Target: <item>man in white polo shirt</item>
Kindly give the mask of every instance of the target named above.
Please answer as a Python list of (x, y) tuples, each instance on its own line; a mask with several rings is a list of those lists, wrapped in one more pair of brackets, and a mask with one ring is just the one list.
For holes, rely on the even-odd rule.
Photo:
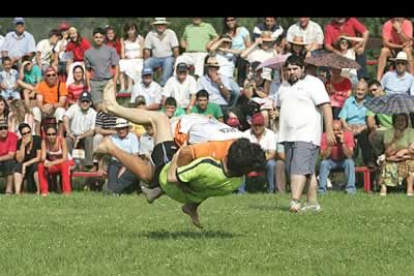
[(135, 103), (135, 98), (141, 95), (145, 98), (146, 102), (146, 110), (159, 110), (161, 107), (162, 93), (162, 89), (160, 85), (153, 80), (153, 71), (150, 67), (145, 67), (142, 71), (142, 80), (134, 85), (132, 93), (130, 102)]
[[(304, 62), (302, 58), (292, 55), (286, 61), (284, 65), (287, 81), (282, 84), (279, 90), (277, 103), (279, 110), (280, 117), (279, 121), (280, 123), (278, 136), (279, 142), (284, 144), (285, 150), (287, 171), (290, 178), (292, 197), (290, 205), (291, 212), (306, 211), (308, 210), (319, 211), (321, 208), (317, 201), (317, 183), (315, 173), (315, 164), (321, 142), (322, 134), (322, 123), (324, 119), (327, 136), (328, 144), (332, 146), (335, 142), (332, 125), (332, 114), (329, 97), (323, 83), (317, 78), (310, 75), (304, 75)], [(301, 208), (300, 199), (307, 179), (310, 183), (307, 193), (307, 204)]]

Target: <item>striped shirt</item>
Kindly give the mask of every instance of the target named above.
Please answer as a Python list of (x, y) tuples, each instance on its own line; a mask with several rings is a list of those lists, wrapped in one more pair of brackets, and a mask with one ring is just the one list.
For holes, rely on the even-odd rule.
[(98, 128), (107, 129), (114, 129), (116, 125), (116, 121), (117, 117), (110, 115), (101, 111), (99, 111), (96, 116), (95, 124), (95, 128), (100, 127)]

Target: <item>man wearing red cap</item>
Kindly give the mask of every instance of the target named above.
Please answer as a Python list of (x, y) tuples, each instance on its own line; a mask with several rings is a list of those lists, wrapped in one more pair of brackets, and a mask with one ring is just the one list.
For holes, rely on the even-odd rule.
[(63, 136), (63, 117), (65, 113), (65, 107), (68, 91), (65, 83), (58, 81), (57, 72), (54, 67), (51, 66), (46, 69), (44, 76), (45, 80), (41, 82), (36, 86), (35, 90), (36, 92), (37, 106), (33, 108), (33, 112), (35, 120), (36, 126), (36, 134), (40, 136), (40, 126), (42, 119), (47, 116), (51, 116), (55, 118), (58, 123), (58, 129), (59, 135)]
[(269, 194), (275, 192), (275, 180), (276, 158), (276, 137), (275, 133), (271, 130), (265, 127), (265, 119), (262, 113), (256, 113), (252, 116), (251, 123), (252, 127), (244, 132), (244, 137), (250, 140), (250, 142), (259, 144), (266, 154), (266, 168), (267, 190)]

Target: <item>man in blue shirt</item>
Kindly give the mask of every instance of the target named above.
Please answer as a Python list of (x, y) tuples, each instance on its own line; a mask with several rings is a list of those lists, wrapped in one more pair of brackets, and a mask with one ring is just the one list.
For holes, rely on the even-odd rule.
[(414, 76), (407, 71), (407, 63), (412, 61), (408, 59), (407, 55), (404, 51), (400, 51), (397, 55), (395, 59), (394, 58), (396, 70), (394, 71), (389, 71), (383, 76), (381, 80), (381, 84), (383, 88), (387, 95), (398, 93), (406, 93), (414, 96)]

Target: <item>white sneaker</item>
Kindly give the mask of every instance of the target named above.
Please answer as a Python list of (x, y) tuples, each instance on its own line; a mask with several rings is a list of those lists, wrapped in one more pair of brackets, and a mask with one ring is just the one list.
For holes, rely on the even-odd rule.
[(293, 199), (290, 203), (290, 212), (295, 213), (299, 212), (299, 211), (301, 208), (301, 203), (296, 201), (293, 201)]
[(299, 209), (299, 212), (306, 212), (310, 211), (315, 212), (319, 212), (321, 211), (321, 207), (320, 204), (316, 203), (315, 205), (315, 203), (313, 204), (305, 203), (304, 206)]

